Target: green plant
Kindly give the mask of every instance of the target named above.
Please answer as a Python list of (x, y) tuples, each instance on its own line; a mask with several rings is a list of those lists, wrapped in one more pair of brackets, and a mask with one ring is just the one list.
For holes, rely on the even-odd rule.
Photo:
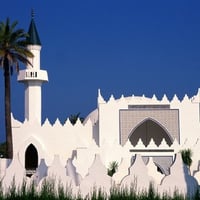
[(192, 163), (192, 150), (190, 149), (185, 149), (180, 151), (181, 153), (182, 159), (185, 165), (188, 167), (190, 173), (190, 167)]
[[(146, 191), (142, 190), (141, 192), (137, 192), (136, 187), (137, 189), (136, 182), (132, 183), (130, 187), (124, 186), (126, 187), (121, 187), (118, 185), (113, 185), (110, 190), (109, 194), (105, 193), (101, 188), (94, 187), (89, 196), (83, 197), (78, 192), (77, 196), (71, 193), (71, 188), (67, 186), (65, 189), (60, 182), (57, 189), (54, 179), (50, 179), (43, 181), (40, 192), (38, 192), (33, 181), (31, 184), (27, 184), (24, 180), (21, 187), (17, 188), (15, 184), (15, 180), (14, 178), (7, 193), (0, 192), (0, 200), (47, 200), (45, 199), (52, 200), (199, 200), (200, 196), (199, 191), (192, 197), (187, 197), (179, 193), (178, 189), (174, 191), (172, 196), (166, 193), (160, 194), (157, 193), (153, 185), (154, 184), (150, 184), (149, 189)], [(0, 184), (0, 189), (2, 192), (2, 187)]]
[(116, 161), (112, 161), (109, 165), (108, 171), (108, 175), (112, 177), (115, 172), (116, 174), (116, 172), (118, 168), (118, 162)]
[(76, 114), (71, 114), (69, 117), (69, 119), (72, 125), (75, 125), (78, 119), (82, 122), (80, 123), (83, 123), (84, 119), (83, 117), (80, 117), (80, 112)]
[(6, 157), (6, 142), (4, 142), (0, 144), (0, 157), (2, 158)]

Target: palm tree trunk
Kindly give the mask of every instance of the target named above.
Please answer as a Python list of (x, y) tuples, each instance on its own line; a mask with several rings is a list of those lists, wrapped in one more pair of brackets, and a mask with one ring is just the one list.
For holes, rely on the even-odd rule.
[(13, 157), (13, 151), (12, 134), (11, 116), (11, 99), (10, 82), (10, 77), (9, 62), (7, 58), (5, 57), (3, 65), (4, 67), (4, 72), (5, 90), (5, 121), (6, 139), (6, 144), (7, 158), (12, 159)]

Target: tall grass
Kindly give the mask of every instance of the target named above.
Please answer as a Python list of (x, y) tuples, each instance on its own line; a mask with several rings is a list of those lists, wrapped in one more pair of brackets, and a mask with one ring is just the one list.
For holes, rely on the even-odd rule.
[(138, 194), (135, 189), (135, 186), (133, 185), (129, 188), (127, 187), (121, 188), (117, 186), (113, 186), (110, 191), (109, 195), (104, 192), (104, 191), (100, 189), (94, 188), (92, 193), (89, 196), (83, 197), (79, 194), (73, 196), (71, 188), (64, 188), (60, 183), (57, 189), (56, 189), (54, 180), (50, 181), (44, 181), (41, 187), (39, 193), (34, 183), (27, 185), (26, 182), (23, 182), (21, 188), (16, 188), (14, 180), (9, 189), (6, 193), (3, 193), (2, 186), (0, 183), (0, 200), (57, 200), (200, 200), (199, 192), (197, 192), (195, 196), (191, 199), (184, 196), (175, 191), (173, 197), (170, 196), (166, 193), (159, 195), (154, 188), (152, 184), (150, 186), (148, 191), (143, 191)]

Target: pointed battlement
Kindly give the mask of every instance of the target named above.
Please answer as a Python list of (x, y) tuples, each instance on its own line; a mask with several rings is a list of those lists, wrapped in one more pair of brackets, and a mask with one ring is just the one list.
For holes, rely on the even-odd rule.
[(147, 104), (147, 102), (150, 104), (172, 104), (177, 103), (175, 104), (184, 103), (189, 103), (187, 102), (194, 103), (200, 103), (200, 88), (198, 89), (198, 93), (194, 96), (190, 98), (189, 98), (187, 94), (184, 95), (183, 99), (179, 99), (179, 97), (175, 94), (171, 100), (170, 101), (168, 97), (165, 93), (163, 96), (159, 101), (159, 99), (154, 93), (152, 97), (148, 97), (144, 94), (141, 96), (137, 96), (133, 95), (128, 97), (126, 97), (122, 94), (120, 98), (118, 99), (115, 98), (113, 94), (111, 94), (109, 99), (106, 102), (105, 100), (100, 92), (100, 88), (98, 91), (98, 104), (105, 103), (103, 104), (117, 103), (121, 104), (120, 103), (125, 100), (126, 102), (133, 103), (139, 103), (143, 104), (143, 103)]
[(105, 103), (105, 101), (102, 96), (101, 93), (100, 89), (98, 89), (98, 104), (103, 103)]

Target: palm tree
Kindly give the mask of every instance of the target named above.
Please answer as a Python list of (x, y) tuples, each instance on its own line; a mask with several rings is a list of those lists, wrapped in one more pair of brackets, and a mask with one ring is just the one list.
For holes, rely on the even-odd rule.
[(8, 158), (12, 159), (13, 155), (12, 133), (11, 116), (11, 102), (10, 79), (10, 75), (12, 75), (13, 67), (16, 67), (17, 72), (19, 68), (19, 61), (25, 64), (30, 63), (28, 64), (32, 64), (28, 61), (28, 57), (33, 57), (33, 55), (27, 48), (27, 40), (28, 34), (22, 29), (17, 29), (16, 31), (16, 25), (18, 24), (17, 20), (10, 24), (10, 22), (9, 18), (7, 18), (5, 24), (4, 22), (0, 22), (0, 65), (2, 66), (4, 73), (5, 101), (5, 120), (6, 142), (6, 146), (7, 158)]
[(78, 119), (80, 119), (81, 123), (83, 123), (84, 119), (83, 117), (80, 117), (80, 112), (76, 114), (71, 114), (69, 118), (70, 121), (72, 125), (75, 125)]

